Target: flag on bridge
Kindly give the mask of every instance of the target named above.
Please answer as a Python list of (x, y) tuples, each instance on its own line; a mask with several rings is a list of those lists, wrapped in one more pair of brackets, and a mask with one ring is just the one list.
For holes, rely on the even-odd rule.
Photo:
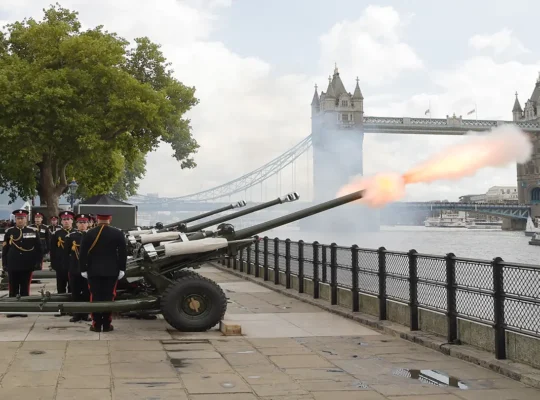
[(430, 114), (430, 109), (428, 109), (425, 111), (425, 115)]
[(466, 114), (469, 115), (470, 115), (476, 112), (476, 109), (474, 109), (470, 111)]

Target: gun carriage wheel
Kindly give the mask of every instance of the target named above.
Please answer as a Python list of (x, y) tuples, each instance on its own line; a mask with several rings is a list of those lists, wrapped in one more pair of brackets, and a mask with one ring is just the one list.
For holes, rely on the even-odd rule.
[(160, 302), (161, 312), (164, 318), (171, 326), (180, 331), (187, 332), (201, 332), (206, 331), (217, 325), (224, 317), (227, 307), (227, 299), (223, 291), (218, 284), (211, 280), (192, 272), (178, 279), (167, 288), (164, 292)]

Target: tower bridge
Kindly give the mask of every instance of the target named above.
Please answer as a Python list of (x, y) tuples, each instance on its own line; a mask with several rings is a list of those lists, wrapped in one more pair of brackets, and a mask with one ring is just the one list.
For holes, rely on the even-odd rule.
[[(223, 203), (228, 203), (233, 195), (241, 195), (260, 186), (262, 200), (263, 185), (271, 178), (279, 177), (284, 169), (292, 167), (293, 172), (300, 156), (312, 153), (311, 159), (312, 169), (308, 174), (313, 183), (313, 201), (318, 202), (328, 200), (354, 176), (363, 175), (363, 141), (365, 133), (382, 134), (455, 135), (463, 135), (470, 131), (483, 132), (505, 124), (514, 124), (529, 134), (534, 146), (534, 155), (529, 163), (517, 166), (517, 176), (519, 203), (524, 205), (514, 207), (510, 206), (484, 207), (476, 211), (518, 220), (526, 219), (527, 215), (540, 216), (540, 105), (540, 75), (533, 91), (523, 110), (516, 94), (512, 111), (513, 121), (493, 120), (468, 120), (454, 115), (439, 119), (427, 118), (364, 116), (364, 98), (357, 79), (354, 93), (347, 92), (336, 67), (329, 79), (327, 89), (319, 94), (316, 85), (311, 104), (312, 133), (287, 151), (260, 167), (240, 177), (213, 188), (189, 195), (171, 198), (159, 198), (141, 195), (135, 196), (129, 200), (141, 210), (206, 210), (219, 207)], [(465, 210), (463, 203), (412, 203), (408, 205), (400, 203), (391, 207), (443, 209), (447, 207), (460, 207)], [(282, 189), (281, 181), (271, 197), (276, 197), (293, 188)], [(332, 211), (336, 215), (341, 211), (337, 209)]]

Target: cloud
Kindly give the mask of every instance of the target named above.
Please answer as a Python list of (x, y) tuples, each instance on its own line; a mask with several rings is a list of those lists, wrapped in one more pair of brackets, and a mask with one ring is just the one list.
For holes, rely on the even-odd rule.
[(490, 50), (496, 55), (501, 55), (505, 54), (511, 56), (515, 56), (530, 53), (531, 51), (514, 35), (513, 31), (507, 28), (505, 28), (493, 34), (479, 34), (475, 35), (469, 39), (469, 46), (477, 50)]
[[(223, 21), (218, 13), (233, 4), (231, 0), (161, 0), (156, 4), (145, 1), (119, 0), (97, 0), (90, 3), (83, 0), (64, 0), (62, 6), (80, 11), (80, 18), (86, 27), (101, 24), (129, 39), (145, 35), (160, 43), (166, 56), (173, 64), (176, 76), (186, 84), (196, 86), (200, 103), (187, 116), (192, 119), (193, 132), (201, 147), (195, 157), (198, 167), (192, 170), (181, 170), (168, 145), (162, 145), (148, 156), (148, 172), (140, 187), (141, 194), (158, 192), (162, 197), (187, 195), (225, 183), (261, 166), (284, 152), (311, 133), (310, 104), (315, 81), (324, 91), (327, 76), (337, 61), (346, 89), (353, 92), (356, 75), (378, 91), (374, 94), (364, 93), (366, 115), (424, 117), (424, 112), (431, 102), (432, 118), (444, 117), (448, 114), (464, 115), (477, 104), (479, 118), (510, 119), (515, 90), (522, 93), (524, 101), (532, 87), (539, 64), (527, 65), (516, 62), (499, 63), (488, 57), (477, 57), (464, 61), (453, 69), (426, 71), (425, 63), (404, 39), (404, 33), (412, 16), (399, 14), (394, 8), (370, 6), (355, 20), (338, 22), (320, 36), (319, 73), (314, 76), (298, 74), (278, 75), (268, 61), (252, 56), (243, 56), (231, 51), (221, 42), (210, 39), (212, 34)], [(432, 153), (461, 139), (453, 136), (380, 135), (366, 135), (364, 147), (364, 169), (367, 174), (391, 170), (402, 171), (428, 157)], [(457, 182), (444, 182), (410, 187), (408, 200), (455, 199), (461, 194), (483, 192), (490, 186), (498, 184), (515, 184), (515, 165), (504, 169), (482, 171), (477, 177)], [(291, 167), (281, 173), (281, 187), (276, 177), (253, 191), (254, 200), (259, 200), (259, 190), (273, 197), (280, 186), (282, 192), (297, 190), (305, 200), (312, 188), (308, 178), (312, 170), (305, 156), (295, 164), (294, 178)], [(5, 0), (0, 5), (0, 14), (3, 19), (13, 20), (32, 15), (41, 18), (41, 9), (48, 6), (49, 1)], [(420, 91), (411, 97), (406, 97), (396, 89), (407, 74), (422, 71), (425, 83), (436, 87), (432, 92)]]
[(320, 67), (325, 70), (337, 61), (342, 74), (352, 76), (359, 75), (363, 81), (368, 81), (373, 85), (393, 82), (402, 72), (418, 70), (424, 68), (423, 62), (412, 48), (402, 40), (402, 33), (407, 23), (408, 18), (404, 19), (396, 10), (391, 7), (368, 6), (360, 18), (354, 21), (344, 21), (336, 24), (326, 33), (320, 37), (321, 53)]

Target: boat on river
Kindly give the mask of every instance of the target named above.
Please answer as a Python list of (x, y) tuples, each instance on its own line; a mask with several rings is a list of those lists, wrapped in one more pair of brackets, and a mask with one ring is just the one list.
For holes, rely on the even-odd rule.
[(537, 235), (535, 234), (540, 234), (540, 228), (536, 227), (531, 217), (529, 216), (528, 215), (525, 231), (525, 236), (527, 236), (531, 237)]

